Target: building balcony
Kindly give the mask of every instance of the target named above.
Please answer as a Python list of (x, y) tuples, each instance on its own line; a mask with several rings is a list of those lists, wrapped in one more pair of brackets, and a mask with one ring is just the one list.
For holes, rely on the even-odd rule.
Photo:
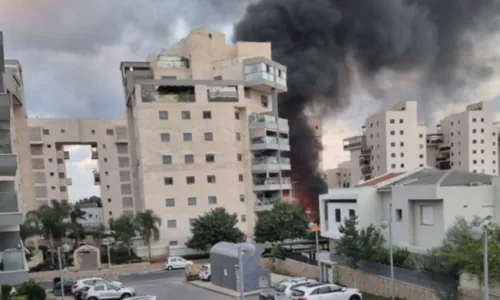
[(369, 166), (371, 161), (370, 158), (370, 154), (364, 154), (359, 157), (359, 165), (362, 166)]
[(252, 58), (243, 60), (244, 78), (246, 85), (264, 93), (270, 93), (274, 89), (284, 92), (287, 91), (287, 74), (286, 67), (278, 63), (263, 57)]
[(128, 137), (127, 128), (125, 127), (117, 127), (115, 130), (115, 136), (114, 134), (115, 142), (116, 143), (128, 143)]
[(371, 168), (370, 166), (366, 166), (361, 168), (361, 173), (366, 176), (367, 175), (371, 175)]
[(60, 186), (71, 186), (72, 184), (72, 179), (70, 178), (60, 178), (59, 182), (60, 184)]
[[(0, 284), (8, 284), (15, 285), (23, 283), (29, 279), (27, 262), (25, 256), (24, 251), (20, 249), (12, 248), (4, 249), (0, 254), (3, 262), (3, 266), (0, 270)], [(17, 234), (17, 243), (21, 244), (18, 233)]]
[(451, 146), (447, 144), (445, 145), (443, 145), (439, 146), (439, 151), (442, 153), (449, 153), (451, 150)]
[(98, 159), (98, 153), (96, 149), (92, 149), (91, 159), (94, 160)]
[(20, 210), (18, 201), (16, 193), (0, 192), (0, 227), (5, 226), (17, 226), (23, 224), (23, 216)]
[(100, 185), (101, 183), (100, 179), (100, 175), (98, 171), (96, 170), (93, 171), (94, 181), (94, 185)]
[(443, 143), (443, 135), (441, 134), (427, 134), (426, 137), (426, 141), (427, 145), (438, 145), (442, 143)]
[(366, 137), (363, 135), (359, 135), (361, 136), (356, 136), (344, 139), (343, 142), (343, 149), (347, 151), (355, 150), (357, 149), (361, 149), (366, 143)]
[(256, 158), (252, 159), (252, 171), (255, 172), (268, 172), (284, 170), (291, 170), (291, 166), (290, 159), (288, 158), (268, 157), (259, 157), (261, 158)]
[(436, 162), (436, 168), (442, 170), (447, 170), (451, 169), (451, 163), (448, 159), (446, 160), (441, 160)]
[[(265, 136), (267, 137), (261, 137), (255, 138), (251, 140), (251, 148), (250, 146), (251, 151), (272, 150), (278, 150), (278, 139), (275, 137)], [(290, 151), (289, 139), (281, 138), (279, 140), (279, 147), (281, 151)]]
[(282, 178), (280, 183), (279, 178), (269, 178), (263, 179), (257, 178), (255, 179), (254, 180), (254, 186), (253, 188), (254, 192), (267, 191), (279, 191), (280, 189), (285, 190), (290, 190), (292, 185), (291, 184), (291, 179), (289, 178)]
[(10, 132), (9, 130), (0, 130), (0, 176), (15, 176), (17, 171), (17, 157), (12, 151), (12, 144)]
[(278, 126), (280, 132), (289, 133), (289, 127), (287, 119), (279, 119), (279, 117), (277, 122), (276, 117), (271, 115), (261, 114), (260, 115), (256, 114), (249, 115), (249, 130), (267, 130), (278, 131)]
[(9, 121), (11, 118), (11, 113), (12, 99), (10, 94), (4, 93), (0, 93), (0, 121)]
[(260, 198), (255, 200), (255, 206), (254, 211), (259, 212), (266, 211), (270, 211), (273, 207), (276, 204), (282, 200), (279, 198)]
[(207, 98), (209, 102), (238, 102), (238, 91), (236, 86), (210, 86), (207, 90)]

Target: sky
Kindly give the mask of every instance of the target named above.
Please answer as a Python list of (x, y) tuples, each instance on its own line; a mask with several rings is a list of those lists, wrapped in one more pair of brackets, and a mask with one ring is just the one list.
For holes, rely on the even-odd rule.
[[(26, 103), (29, 117), (52, 118), (62, 117), (95, 118), (124, 118), (124, 103), (119, 66), (121, 61), (144, 60), (148, 54), (170, 46), (196, 27), (212, 27), (225, 33), (230, 41), (233, 24), (243, 15), (246, 4), (252, 0), (143, 0), (139, 1), (123, 0), (18, 0), (14, 1), (0, 1), (0, 30), (4, 32), (5, 55), (7, 59), (18, 59), (23, 67)], [(342, 114), (326, 117), (323, 124), (324, 168), (333, 168), (340, 162), (348, 158), (348, 153), (342, 151), (342, 139), (359, 133), (361, 124), (367, 116), (382, 108), (381, 104), (365, 100), (357, 102)], [(90, 158), (90, 148), (81, 146), (68, 147), (71, 159), (67, 162), (67, 171), (73, 182), (68, 192), (72, 201), (98, 193), (98, 187), (93, 185), (92, 170), (98, 166)], [(464, 109), (465, 105), (455, 104), (435, 110), (432, 119)], [(492, 97), (496, 94), (488, 87), (485, 98)], [(500, 87), (500, 79), (494, 84)], [(469, 102), (476, 101), (473, 97)]]

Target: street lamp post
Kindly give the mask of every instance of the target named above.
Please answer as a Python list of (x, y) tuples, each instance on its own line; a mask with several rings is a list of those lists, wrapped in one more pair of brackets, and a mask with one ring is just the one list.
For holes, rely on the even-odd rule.
[(483, 265), (484, 265), (483, 269), (484, 275), (483, 274), (484, 280), (484, 300), (488, 300), (489, 298), (489, 294), (488, 265), (488, 233), (486, 228), (484, 227), (473, 227), (470, 233), (472, 238), (476, 240), (481, 240), (479, 239), (483, 238)]
[(321, 280), (321, 273), (319, 257), (319, 234), (318, 225), (312, 222), (310, 223), (309, 224), (309, 229), (314, 230), (315, 232), (316, 253), (318, 279), (320, 282)]
[(251, 243), (246, 242), (238, 245), (238, 261), (239, 267), (238, 265), (239, 273), (239, 284), (240, 296), (240, 300), (244, 300), (245, 299), (244, 294), (244, 281), (243, 260), (243, 256), (247, 255), (248, 256), (253, 256), (256, 250), (255, 246)]
[(390, 204), (389, 222), (385, 221), (381, 224), (382, 229), (388, 229), (388, 233), (389, 235), (388, 239), (389, 245), (390, 267), (390, 291), (391, 299), (394, 300), (395, 298), (395, 286), (394, 273), (393, 252), (392, 231), (392, 204)]
[(58, 262), (60, 274), (61, 299), (64, 300), (65, 295), (64, 288), (64, 278), (62, 264), (62, 254), (61, 256), (62, 247), (57, 247), (58, 258)]

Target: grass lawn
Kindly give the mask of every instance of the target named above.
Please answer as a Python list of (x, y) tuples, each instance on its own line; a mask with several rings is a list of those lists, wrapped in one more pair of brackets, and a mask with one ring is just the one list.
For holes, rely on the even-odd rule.
[(382, 297), (378, 296), (374, 296), (366, 293), (363, 293), (363, 300), (388, 300), (391, 298)]

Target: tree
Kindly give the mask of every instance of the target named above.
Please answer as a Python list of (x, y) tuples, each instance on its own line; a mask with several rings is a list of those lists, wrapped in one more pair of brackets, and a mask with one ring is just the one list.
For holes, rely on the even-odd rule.
[(186, 244), (189, 248), (203, 251), (207, 251), (212, 246), (222, 241), (233, 243), (239, 243), (245, 241), (245, 234), (238, 228), (236, 226), (238, 222), (238, 217), (236, 213), (232, 214), (228, 213), (225, 208), (219, 207), (208, 212), (194, 220), (191, 227), (192, 236)]
[(134, 220), (135, 226), (137, 231), (143, 240), (143, 241), (148, 247), (148, 252), (149, 262), (152, 259), (151, 254), (151, 240), (158, 240), (160, 236), (159, 227), (161, 224), (161, 218), (154, 214), (153, 210), (145, 210), (147, 211), (137, 213), (137, 214)]
[(280, 202), (275, 204), (271, 211), (263, 213), (257, 220), (254, 231), (256, 242), (260, 243), (269, 242), (281, 242), (290, 239), (304, 238), (307, 237), (308, 231), (308, 223), (309, 223), (300, 206), (294, 203)]
[(364, 260), (371, 260), (379, 252), (383, 245), (384, 239), (379, 230), (372, 225), (369, 226), (360, 230), (356, 227), (358, 227), (357, 215), (353, 217), (347, 218), (343, 222), (339, 227), (339, 232), (341, 235), (337, 245), (337, 253), (346, 258), (347, 262), (351, 268), (355, 269), (359, 268), (359, 263)]
[(129, 257), (131, 256), (131, 246), (132, 240), (136, 235), (135, 231), (136, 231), (134, 220), (131, 216), (127, 215), (121, 215), (117, 220), (111, 219), (109, 222), (110, 228), (113, 233), (115, 239), (122, 242), (127, 248)]
[(96, 243), (98, 248), (102, 247), (101, 246), (102, 239), (106, 236), (106, 229), (104, 225), (105, 224), (100, 224), (99, 226), (94, 228), (89, 232), (90, 234), (93, 238)]

